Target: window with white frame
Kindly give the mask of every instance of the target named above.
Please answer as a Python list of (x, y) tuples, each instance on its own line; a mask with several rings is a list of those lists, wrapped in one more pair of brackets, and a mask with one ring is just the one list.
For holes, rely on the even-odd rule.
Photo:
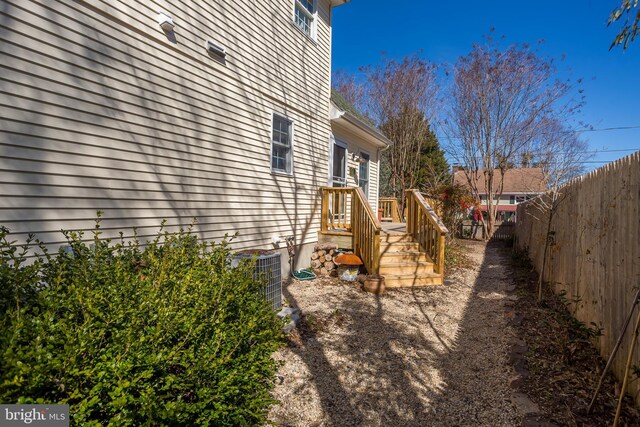
[(332, 186), (337, 187), (345, 187), (347, 184), (347, 177), (346, 173), (347, 169), (347, 144), (334, 138), (331, 161), (332, 163), (331, 167), (332, 173)]
[(293, 122), (284, 116), (273, 113), (272, 131), (271, 164), (271, 171), (290, 174), (292, 173), (292, 144)]
[(317, 16), (315, 4), (315, 0), (294, 0), (294, 22), (298, 28), (299, 28), (306, 34), (313, 39), (315, 39), (316, 33), (316, 26)]
[(364, 193), (367, 198), (369, 197), (369, 165), (370, 157), (368, 153), (362, 152), (361, 151), (359, 159), (359, 163), (358, 184), (362, 188)]

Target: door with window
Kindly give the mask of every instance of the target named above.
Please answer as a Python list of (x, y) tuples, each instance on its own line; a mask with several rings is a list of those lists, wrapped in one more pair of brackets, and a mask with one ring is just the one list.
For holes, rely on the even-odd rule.
[[(330, 185), (334, 187), (347, 187), (347, 146), (348, 145), (334, 138), (331, 149), (330, 166), (329, 164), (331, 182)], [(333, 194), (333, 198), (330, 202), (330, 214), (333, 218), (334, 221), (344, 221), (347, 214), (347, 199), (346, 195)]]
[(337, 187), (345, 187), (347, 183), (347, 177), (346, 173), (347, 167), (347, 145), (335, 139), (333, 146), (332, 161), (331, 169), (332, 177), (332, 186)]

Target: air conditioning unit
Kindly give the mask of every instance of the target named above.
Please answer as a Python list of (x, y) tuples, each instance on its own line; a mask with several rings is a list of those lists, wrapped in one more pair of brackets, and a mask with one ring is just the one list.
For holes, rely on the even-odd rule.
[(205, 43), (205, 49), (211, 54), (219, 57), (223, 59), (227, 56), (226, 50), (224, 47), (212, 40), (207, 40)]
[(232, 259), (231, 266), (236, 267), (242, 260), (255, 258), (256, 262), (254, 276), (254, 278), (261, 277), (266, 277), (266, 285), (264, 291), (265, 295), (273, 310), (280, 310), (282, 306), (282, 291), (281, 268), (281, 254), (278, 252), (269, 252), (248, 250), (235, 253)]

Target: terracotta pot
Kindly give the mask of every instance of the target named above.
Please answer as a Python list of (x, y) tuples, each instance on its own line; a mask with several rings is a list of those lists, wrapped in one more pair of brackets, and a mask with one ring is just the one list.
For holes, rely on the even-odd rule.
[(384, 277), (367, 277), (363, 285), (363, 290), (374, 294), (380, 295), (385, 292), (385, 281)]
[(378, 221), (381, 222), (382, 222), (383, 214), (383, 210), (384, 209), (380, 208), (378, 210)]

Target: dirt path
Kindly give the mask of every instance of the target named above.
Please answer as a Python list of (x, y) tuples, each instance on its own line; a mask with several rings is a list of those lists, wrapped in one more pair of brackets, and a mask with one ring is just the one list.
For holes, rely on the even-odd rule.
[(505, 316), (505, 308), (512, 298), (506, 291), (510, 287), (509, 272), (498, 248), (478, 242), (469, 242), (468, 251), (475, 264), (474, 268), (461, 270), (449, 275), (443, 287), (394, 290), (380, 297), (362, 292), (357, 286), (327, 279), (310, 282), (294, 282), (286, 288), (285, 296), (292, 305), (300, 308), (304, 316), (299, 336), (293, 335), (292, 344), (275, 355), (283, 362), (274, 396), (282, 402), (271, 410), (270, 417), (278, 426), (344, 426), (355, 425), (378, 426), (439, 426), (462, 425), (517, 426), (523, 418), (512, 401), (509, 379), (513, 374), (507, 359), (514, 333)]

